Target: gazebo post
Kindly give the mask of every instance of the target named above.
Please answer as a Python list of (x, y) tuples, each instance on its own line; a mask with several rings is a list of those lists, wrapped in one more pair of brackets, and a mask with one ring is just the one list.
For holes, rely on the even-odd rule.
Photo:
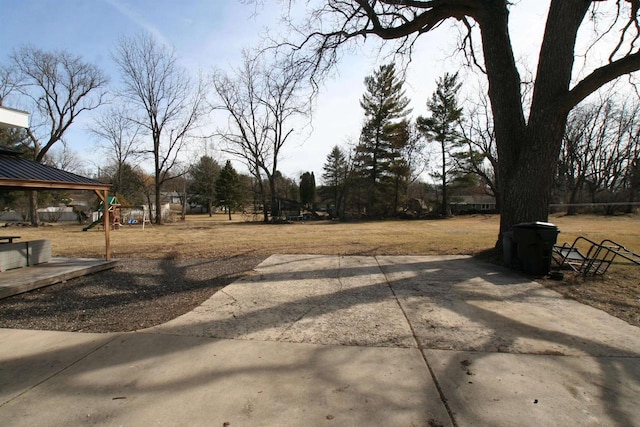
[(107, 261), (111, 260), (110, 233), (109, 207), (108, 190), (104, 190), (104, 194), (98, 190), (94, 190), (97, 195), (102, 199), (104, 206), (103, 221), (105, 233), (105, 258)]

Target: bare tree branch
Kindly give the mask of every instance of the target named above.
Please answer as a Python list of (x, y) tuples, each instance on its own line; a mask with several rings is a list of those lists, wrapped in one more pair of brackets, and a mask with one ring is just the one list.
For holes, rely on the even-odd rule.
[(271, 198), (271, 216), (277, 216), (276, 190), (278, 166), (281, 150), (294, 133), (292, 122), (296, 117), (306, 117), (311, 100), (304, 96), (305, 70), (294, 61), (280, 62), (266, 66), (262, 58), (252, 56), (245, 51), (242, 68), (236, 70), (232, 78), (220, 72), (214, 73), (213, 82), (217, 96), (222, 104), (217, 108), (227, 113), (228, 118), (227, 127), (218, 130), (217, 135), (225, 144), (225, 151), (243, 160), (261, 188), (264, 207), (264, 220), (268, 220), (266, 208), (266, 193), (262, 185), (263, 174), (267, 177)]
[(178, 156), (191, 137), (204, 113), (204, 94), (201, 80), (194, 85), (193, 81), (184, 69), (178, 65), (175, 51), (157, 43), (150, 34), (142, 33), (135, 37), (128, 39), (121, 39), (113, 55), (115, 60), (121, 71), (123, 80), (122, 96), (138, 109), (140, 116), (134, 120), (150, 132), (153, 147), (148, 151), (153, 152), (154, 164), (156, 206), (156, 223), (161, 224), (163, 222), (160, 202), (162, 185), (171, 178), (170, 171), (178, 165)]
[[(28, 138), (31, 142), (31, 153), (35, 161), (44, 162), (47, 154), (54, 145), (61, 140), (79, 115), (86, 111), (94, 110), (104, 103), (106, 98), (106, 87), (108, 80), (105, 74), (93, 64), (84, 62), (82, 58), (65, 51), (57, 51), (49, 52), (29, 46), (24, 46), (11, 55), (11, 68), (17, 78), (13, 81), (5, 82), (3, 90), (17, 91), (26, 99), (32, 101), (31, 125), (27, 132)], [(30, 200), (31, 220), (32, 225), (38, 225), (37, 204), (37, 195), (32, 191)]]
[(94, 65), (83, 62), (81, 58), (64, 51), (48, 52), (30, 46), (26, 46), (12, 54), (12, 59), (18, 72), (22, 75), (21, 79), (24, 83), (20, 88), (21, 93), (32, 100), (49, 130), (44, 136), (38, 136), (33, 131), (32, 138), (38, 140), (38, 146), (34, 153), (35, 161), (41, 161), (53, 145), (60, 140), (77, 117), (81, 113), (95, 109), (104, 103), (106, 95), (105, 87), (108, 81), (107, 77)]
[(640, 69), (640, 51), (627, 56), (598, 68), (575, 85), (564, 98), (560, 102), (560, 108), (568, 110), (572, 108), (591, 94), (606, 84), (624, 75), (629, 74)]

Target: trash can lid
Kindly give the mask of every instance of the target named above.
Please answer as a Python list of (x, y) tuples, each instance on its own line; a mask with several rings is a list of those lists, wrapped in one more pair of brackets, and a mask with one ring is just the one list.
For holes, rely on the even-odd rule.
[(551, 229), (558, 230), (558, 228), (555, 224), (547, 222), (536, 221), (534, 222), (522, 223), (513, 225), (513, 228), (520, 228), (541, 229)]

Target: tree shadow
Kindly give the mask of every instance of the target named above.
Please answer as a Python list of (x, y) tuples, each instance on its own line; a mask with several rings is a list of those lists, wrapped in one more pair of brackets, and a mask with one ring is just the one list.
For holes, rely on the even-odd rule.
[[(294, 256), (273, 256), (260, 265), (253, 274), (242, 278), (215, 295), (198, 309), (162, 326), (127, 336), (118, 335), (114, 341), (141, 339), (178, 340), (176, 345), (149, 346), (148, 351), (130, 352), (114, 359), (102, 358), (102, 366), (79, 363), (73, 368), (73, 376), (81, 376), (92, 370), (134, 364), (171, 356), (185, 356), (185, 362), (193, 350), (219, 339), (231, 339), (238, 343), (248, 341), (351, 345), (367, 347), (401, 347), (419, 350), (433, 349), (473, 353), (476, 360), (498, 353), (565, 356), (559, 362), (572, 369), (569, 356), (591, 356), (603, 374), (595, 380), (610, 419), (627, 426), (635, 421), (624, 406), (627, 397), (620, 385), (624, 380), (640, 386), (640, 372), (618, 363), (616, 358), (639, 358), (638, 340), (624, 338), (638, 336), (634, 328), (595, 309), (583, 306), (501, 267), (482, 263), (464, 256), (436, 257), (380, 257)], [(180, 391), (217, 382), (217, 375), (185, 375), (168, 382), (153, 385), (153, 391)], [(442, 371), (451, 382), (465, 383), (469, 380), (454, 357)], [(256, 369), (299, 369), (330, 350), (333, 346), (313, 348), (311, 357), (293, 366), (261, 367)], [(61, 358), (70, 352), (90, 352), (81, 345), (51, 350), (37, 358)], [(323, 386), (340, 387), (341, 379), (320, 370), (312, 373), (322, 379)], [(99, 393), (97, 384), (75, 384), (67, 393)], [(6, 368), (24, 369), (36, 356), (4, 361)], [(398, 404), (386, 390), (376, 391), (376, 399), (392, 407)], [(585, 327), (584, 316), (590, 316), (594, 322)], [(220, 376), (235, 374), (220, 367)], [(186, 267), (179, 274), (186, 275)], [(164, 268), (173, 268), (168, 262)]]

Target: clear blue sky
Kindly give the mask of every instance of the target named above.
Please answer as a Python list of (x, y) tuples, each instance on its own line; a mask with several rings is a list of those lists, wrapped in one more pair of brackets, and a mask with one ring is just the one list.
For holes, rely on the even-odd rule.
[[(160, 41), (176, 48), (182, 64), (195, 74), (200, 70), (208, 72), (215, 66), (223, 69), (239, 64), (241, 48), (256, 45), (261, 39), (266, 27), (279, 28), (280, 2), (265, 0), (263, 7), (232, 0), (0, 0), (0, 13), (3, 17), (3, 24), (0, 28), (0, 61), (6, 61), (10, 52), (26, 43), (44, 49), (65, 49), (99, 66), (111, 77), (114, 86), (119, 80), (111, 55), (119, 37), (133, 35), (144, 29)], [(358, 101), (364, 91), (363, 78), (387, 60), (378, 54), (374, 44), (344, 57), (336, 76), (325, 84), (318, 99), (314, 115), (313, 126), (289, 145), (280, 162), (282, 173), (296, 180), (303, 171), (313, 171), (319, 179), (326, 156), (334, 145), (357, 139), (363, 118)], [(435, 87), (436, 79), (446, 71), (457, 71), (460, 58), (452, 57), (457, 35), (453, 27), (445, 25), (435, 33), (424, 35), (416, 46), (416, 54), (407, 71), (407, 95), (412, 99), (413, 115), (426, 114), (425, 102)], [(521, 29), (513, 39), (520, 56), (537, 51), (548, 0), (523, 0), (512, 12), (513, 27)], [(87, 114), (78, 121), (67, 139), (73, 151), (77, 152), (92, 167), (102, 166), (95, 153), (95, 141), (85, 130), (93, 116)]]

